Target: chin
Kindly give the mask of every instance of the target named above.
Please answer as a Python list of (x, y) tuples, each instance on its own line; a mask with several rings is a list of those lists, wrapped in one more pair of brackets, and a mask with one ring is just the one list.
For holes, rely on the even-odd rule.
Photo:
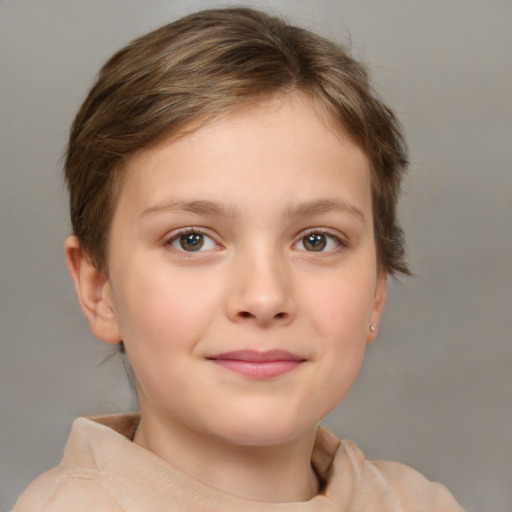
[(312, 428), (316, 428), (316, 421), (310, 424), (296, 421), (276, 421), (275, 417), (270, 419), (261, 417), (253, 421), (246, 417), (243, 422), (239, 420), (230, 424), (223, 429), (220, 437), (232, 444), (243, 446), (252, 446), (256, 447), (281, 445), (294, 440), (306, 431)]

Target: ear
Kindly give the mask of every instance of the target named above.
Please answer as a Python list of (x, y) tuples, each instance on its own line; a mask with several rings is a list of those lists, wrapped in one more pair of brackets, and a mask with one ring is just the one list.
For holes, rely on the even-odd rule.
[(383, 271), (379, 271), (377, 278), (372, 308), (371, 310), (367, 335), (367, 343), (373, 342), (377, 336), (378, 328), (386, 304), (387, 294), (387, 281), (388, 273)]
[(106, 276), (95, 267), (81, 249), (78, 239), (74, 236), (69, 236), (65, 242), (65, 250), (66, 262), (77, 292), (82, 310), (93, 334), (99, 339), (110, 344), (115, 344), (122, 340), (115, 313), (110, 283)]

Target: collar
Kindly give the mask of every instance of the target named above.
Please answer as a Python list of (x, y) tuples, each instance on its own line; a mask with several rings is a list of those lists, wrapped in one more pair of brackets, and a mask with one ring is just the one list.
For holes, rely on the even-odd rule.
[(90, 419), (82, 418), (75, 420), (64, 454), (63, 465), (84, 468), (102, 475), (102, 484), (121, 505), (137, 502), (141, 510), (160, 510), (164, 504), (167, 509), (170, 503), (180, 503), (180, 510), (194, 512), (202, 511), (245, 512), (332, 512), (346, 509), (344, 504), (350, 504), (355, 480), (361, 472), (356, 468), (364, 462), (364, 456), (353, 443), (339, 440), (334, 434), (322, 428), (318, 428), (312, 456), (312, 465), (324, 484), (322, 492), (306, 502), (273, 504), (244, 499), (213, 488), (191, 477), (157, 456), (131, 441), (140, 419), (139, 414), (124, 414)]

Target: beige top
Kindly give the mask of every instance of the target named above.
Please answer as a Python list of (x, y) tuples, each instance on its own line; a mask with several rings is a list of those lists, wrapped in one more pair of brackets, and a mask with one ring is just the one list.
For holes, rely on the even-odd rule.
[(307, 502), (272, 504), (243, 499), (210, 487), (198, 481), (131, 441), (139, 419), (138, 415), (129, 414), (94, 419), (79, 418), (74, 422), (61, 464), (37, 478), (22, 495), (12, 512), (156, 512), (160, 511), (205, 512), (351, 512), (359, 511), (391, 512), (464, 512), (451, 495), (441, 484), (431, 482), (414, 470), (399, 463), (387, 462), (369, 462), (353, 442), (340, 440), (329, 431), (319, 427), (312, 457), (312, 465), (324, 483), (322, 492)]

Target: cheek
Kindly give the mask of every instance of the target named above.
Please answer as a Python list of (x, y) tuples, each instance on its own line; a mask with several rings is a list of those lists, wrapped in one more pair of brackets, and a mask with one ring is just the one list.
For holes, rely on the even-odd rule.
[(312, 322), (321, 338), (333, 344), (357, 342), (365, 339), (373, 300), (374, 283), (369, 279), (358, 279), (357, 275), (341, 276), (323, 281), (317, 281), (315, 285), (315, 293), (311, 295), (306, 307)]
[(220, 300), (215, 296), (219, 293), (217, 286), (204, 286), (204, 279), (191, 279), (189, 275), (182, 275), (175, 272), (169, 276), (163, 271), (155, 273), (148, 272), (144, 275), (132, 276), (123, 282), (124, 286), (119, 295), (119, 306), (116, 311), (124, 341), (128, 350), (144, 353), (151, 357), (178, 350), (182, 347), (190, 350), (201, 336), (209, 322), (213, 313), (211, 306)]
[(359, 276), (354, 272), (350, 275), (339, 275), (322, 283), (318, 280), (316, 291), (309, 304), (310, 322), (314, 327), (317, 343), (315, 349), (315, 354), (319, 363), (318, 374), (322, 376), (318, 391), (323, 398), (321, 414), (327, 414), (344, 398), (358, 375), (366, 349), (366, 339), (369, 317), (373, 300), (374, 283), (369, 275)]
[(166, 391), (180, 385), (187, 378), (183, 373), (184, 369), (180, 362), (194, 352), (207, 329), (208, 319), (212, 316), (207, 305), (213, 302), (205, 295), (212, 294), (210, 286), (201, 294), (189, 279), (185, 282), (175, 277), (170, 281), (160, 274), (158, 279), (141, 279), (132, 277), (125, 285), (120, 293), (121, 299), (117, 313), (127, 354), (137, 379), (144, 389), (159, 402), (165, 401)]

